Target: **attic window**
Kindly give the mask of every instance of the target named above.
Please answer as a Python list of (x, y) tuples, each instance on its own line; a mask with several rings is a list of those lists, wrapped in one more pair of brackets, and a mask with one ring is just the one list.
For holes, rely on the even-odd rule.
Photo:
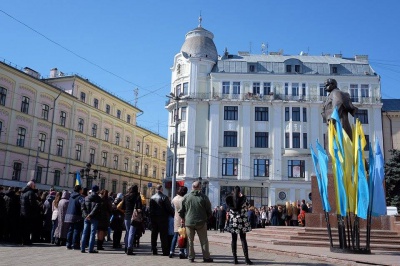
[(250, 65), (249, 68), (250, 73), (251, 72), (255, 72), (255, 65)]
[(291, 73), (292, 71), (292, 66), (290, 65), (286, 65), (286, 71), (287, 73)]
[(295, 71), (296, 73), (300, 73), (300, 65), (295, 65)]
[(332, 68), (332, 74), (337, 74), (337, 68), (338, 67), (334, 66)]

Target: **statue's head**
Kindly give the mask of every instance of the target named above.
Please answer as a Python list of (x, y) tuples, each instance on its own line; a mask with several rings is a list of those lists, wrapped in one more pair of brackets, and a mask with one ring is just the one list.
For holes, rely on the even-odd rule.
[(337, 81), (334, 79), (329, 78), (329, 79), (326, 80), (325, 85), (325, 91), (331, 92), (333, 90), (337, 88)]

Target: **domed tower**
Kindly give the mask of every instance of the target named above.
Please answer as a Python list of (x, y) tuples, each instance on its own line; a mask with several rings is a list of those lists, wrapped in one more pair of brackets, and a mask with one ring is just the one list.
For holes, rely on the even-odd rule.
[(213, 40), (214, 34), (202, 27), (202, 19), (200, 15), (198, 27), (188, 32), (179, 53), (175, 55), (172, 69), (170, 101), (167, 103), (166, 108), (169, 112), (169, 130), (168, 141), (170, 149), (168, 154), (167, 179), (166, 188), (171, 184), (171, 192), (175, 194), (174, 180), (178, 181), (178, 185), (185, 183), (189, 188), (193, 180), (206, 175), (206, 168), (202, 169), (202, 165), (206, 166), (206, 161), (202, 162), (199, 158), (200, 154), (198, 147), (206, 147), (208, 142), (207, 127), (208, 102), (203, 100), (209, 99), (211, 95), (210, 74), (214, 66), (218, 60), (218, 55), (216, 47)]

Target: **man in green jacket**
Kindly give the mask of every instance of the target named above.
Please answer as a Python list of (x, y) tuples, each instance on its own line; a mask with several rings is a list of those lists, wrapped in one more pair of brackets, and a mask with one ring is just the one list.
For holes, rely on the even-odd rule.
[(182, 207), (179, 213), (180, 217), (182, 218), (185, 225), (188, 238), (189, 248), (189, 252), (188, 257), (190, 262), (194, 262), (195, 255), (194, 248), (194, 242), (193, 244), (195, 233), (197, 232), (200, 242), (202, 250), (203, 258), (203, 262), (213, 262), (213, 258), (210, 258), (208, 237), (207, 236), (207, 222), (212, 213), (210, 200), (206, 195), (202, 193), (201, 188), (201, 182), (197, 181), (192, 184), (192, 191), (185, 196), (182, 202)]

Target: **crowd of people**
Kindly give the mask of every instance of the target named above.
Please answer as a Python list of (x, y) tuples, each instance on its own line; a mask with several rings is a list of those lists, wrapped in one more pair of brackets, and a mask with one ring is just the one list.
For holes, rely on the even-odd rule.
[[(125, 255), (135, 255), (134, 248), (139, 247), (141, 237), (147, 228), (151, 230), (151, 250), (154, 255), (158, 255), (157, 241), (159, 237), (163, 256), (175, 257), (175, 251), (179, 236), (179, 232), (182, 227), (186, 228), (187, 238), (187, 246), (179, 248), (179, 258), (194, 262), (195, 255), (193, 242), (196, 232), (199, 238), (204, 262), (212, 262), (210, 255), (207, 234), (207, 230), (214, 229), (222, 233), (229, 232), (232, 236), (232, 252), (234, 260), (234, 264), (238, 264), (237, 249), (237, 238), (240, 237), (246, 264), (251, 265), (246, 238), (246, 233), (255, 228), (263, 228), (268, 225), (275, 226), (305, 226), (305, 214), (312, 211), (312, 206), (304, 200), (283, 205), (257, 208), (250, 206), (246, 196), (242, 194), (239, 187), (235, 187), (232, 194), (226, 197), (226, 204), (216, 207), (212, 210), (209, 198), (201, 191), (201, 181), (195, 181), (190, 192), (187, 187), (179, 187), (176, 196), (171, 200), (164, 194), (162, 185), (156, 186), (156, 192), (150, 199), (148, 207), (145, 199), (140, 193), (137, 185), (130, 186), (126, 195), (111, 193), (95, 185), (89, 190), (77, 184), (72, 191), (56, 191), (52, 188), (48, 191), (41, 191), (37, 189), (34, 181), (29, 181), (25, 187), (21, 189), (10, 187), (5, 191), (0, 185), (0, 240), (14, 244), (31, 245), (38, 242), (44, 242), (65, 247), (70, 250), (79, 250), (83, 253), (96, 253), (100, 250), (104, 250), (103, 245), (105, 241), (112, 241), (112, 248), (117, 249), (125, 248)], [(121, 246), (122, 232), (126, 230), (125, 237)], [(140, 215), (141, 219), (132, 219)]]
[[(300, 202), (288, 202), (284, 205), (265, 206), (258, 208), (249, 205), (248, 212), (249, 220), (252, 228), (265, 228), (265, 226), (305, 226), (305, 215), (312, 212), (312, 205), (304, 200)], [(222, 233), (225, 232), (228, 224), (229, 206), (227, 211), (224, 206), (216, 206), (208, 222), (208, 230), (218, 230)]]

